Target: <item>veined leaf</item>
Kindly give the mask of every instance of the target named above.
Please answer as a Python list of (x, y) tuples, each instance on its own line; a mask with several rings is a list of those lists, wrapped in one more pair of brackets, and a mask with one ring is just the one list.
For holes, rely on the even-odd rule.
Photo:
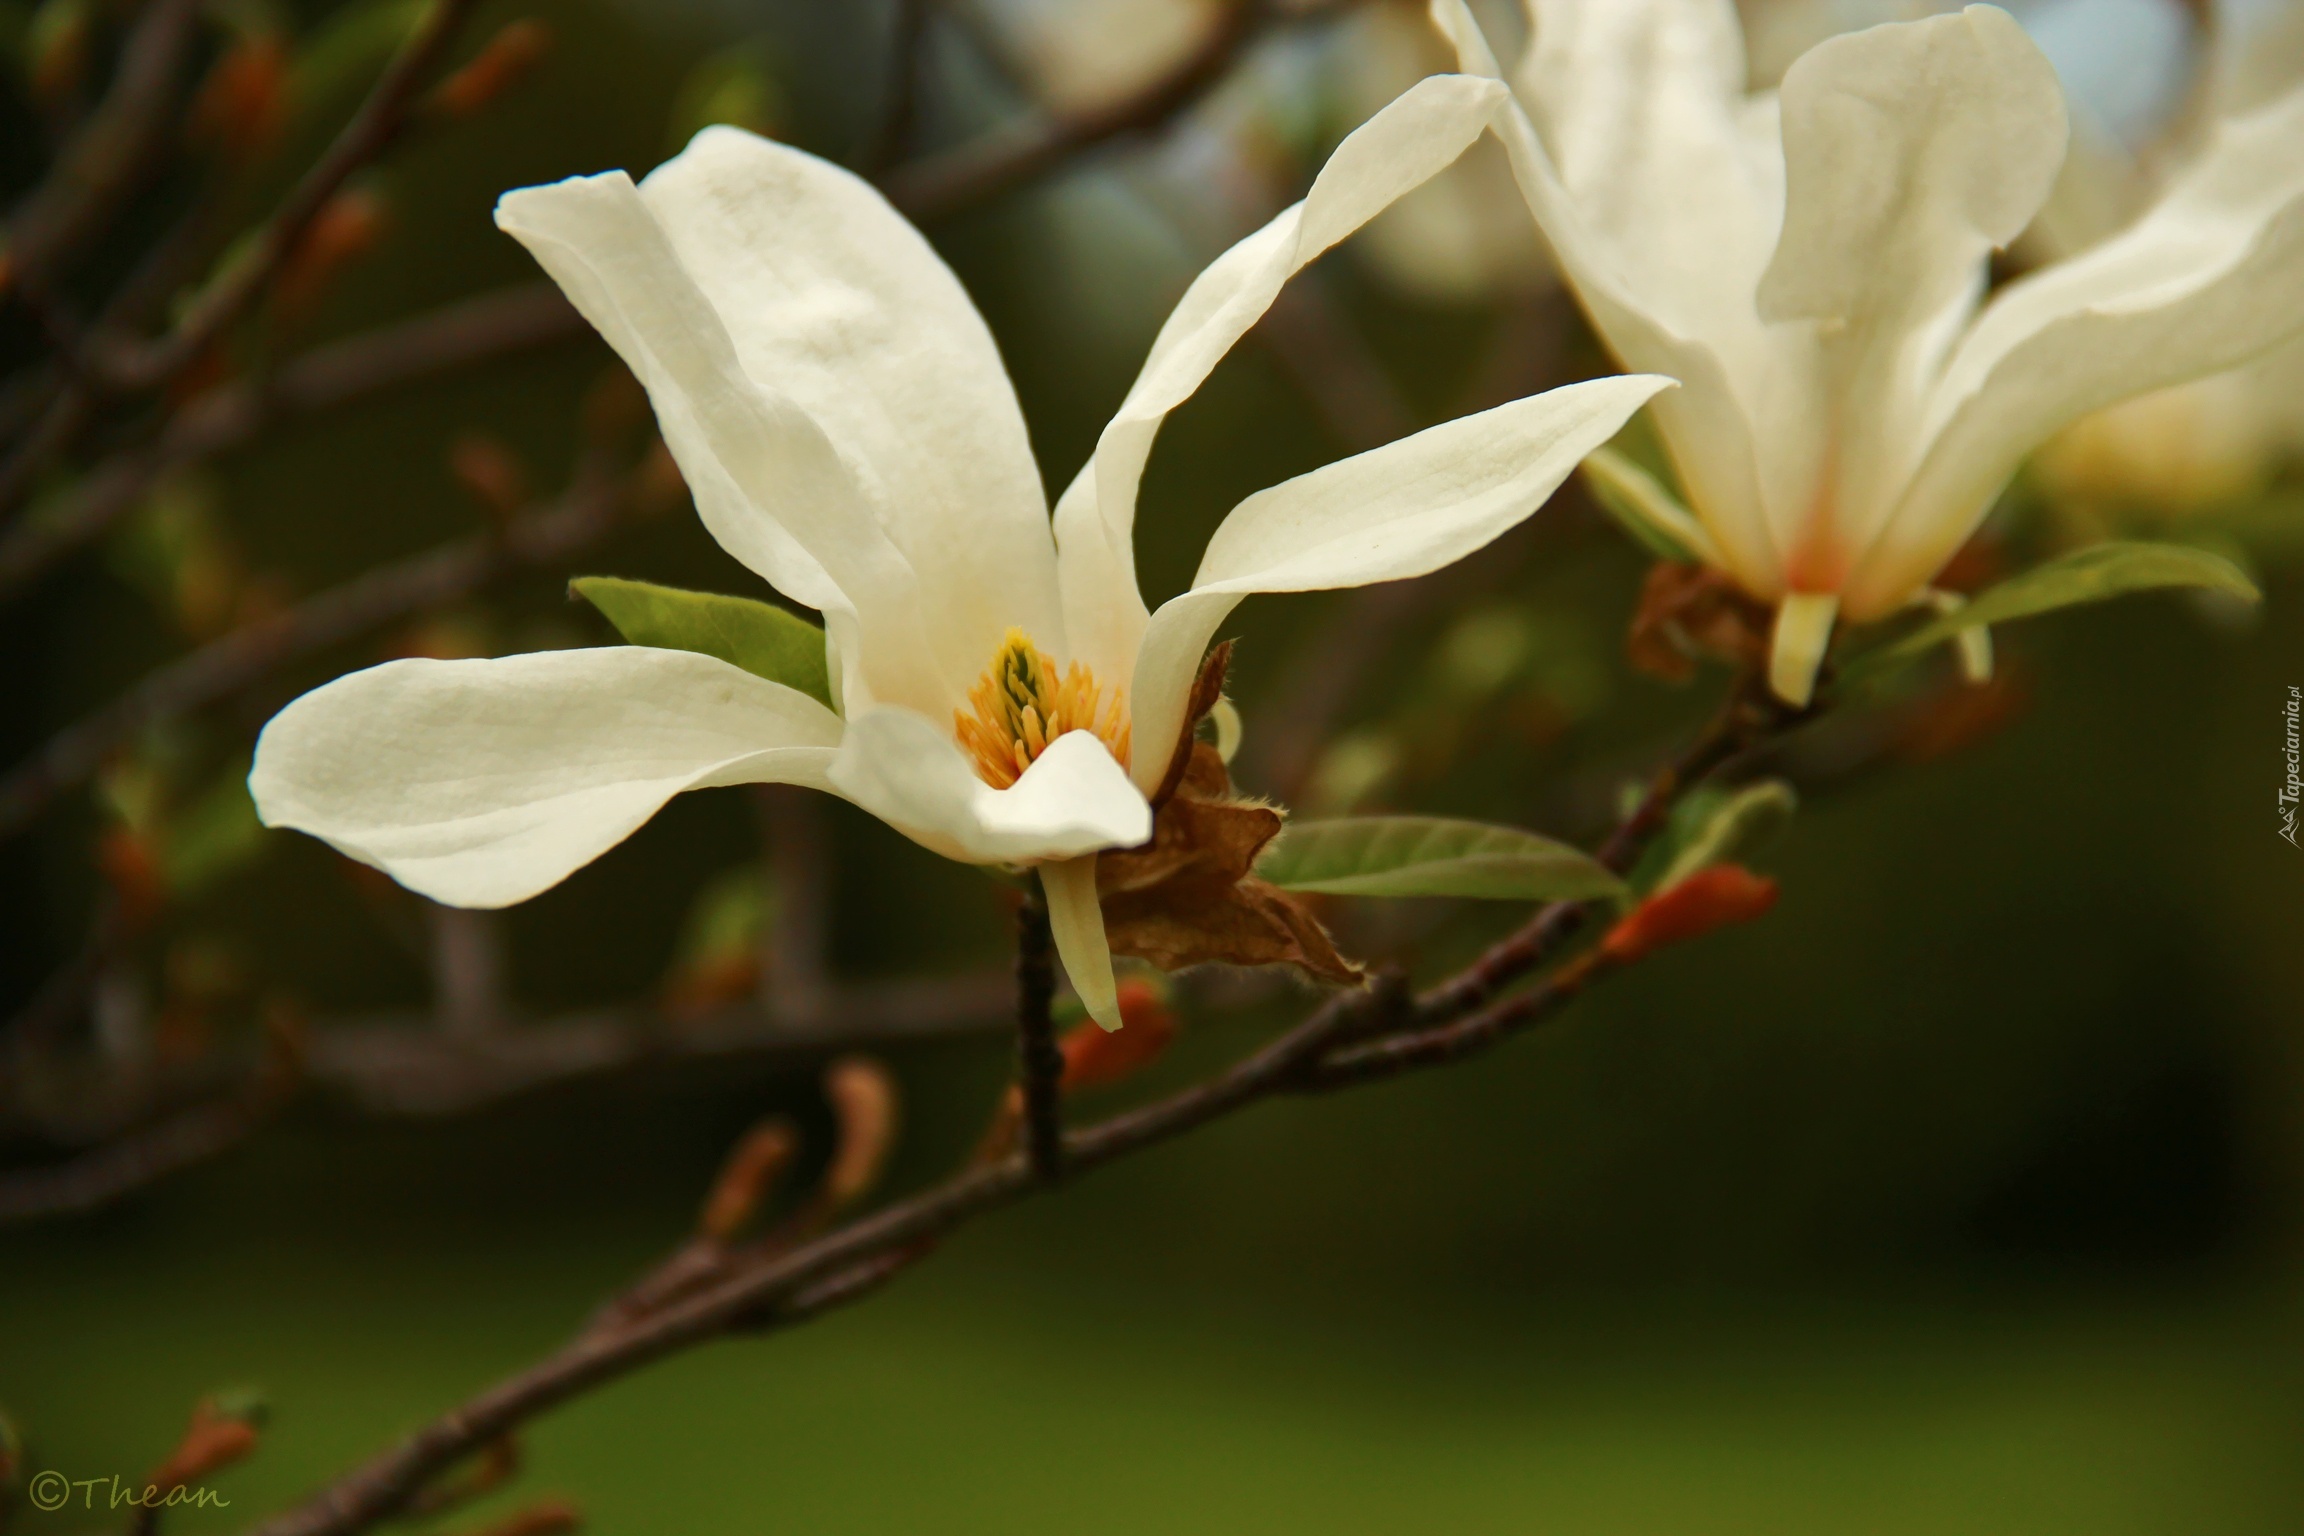
[(1288, 890), (1346, 895), (1392, 897), (1460, 897), (1522, 901), (1617, 896), (1626, 888), (1614, 873), (1574, 847), (1515, 828), (1444, 818), (1403, 816), (1350, 818), (1289, 823), (1258, 864), (1256, 875)]
[(831, 706), (824, 633), (820, 628), (775, 605), (741, 597), (691, 591), (614, 577), (584, 577), (573, 580), (569, 587), (599, 610), (630, 644), (691, 651), (719, 658), (763, 678), (787, 685)]
[(2178, 587), (2220, 590), (2250, 601), (2260, 601), (2260, 591), (2232, 561), (2200, 549), (2169, 543), (2113, 542), (2077, 550), (1994, 586), (1968, 603), (1852, 660), (1842, 671), (1843, 684), (1871, 681), (1968, 630), (2144, 590)]
[(1644, 547), (1659, 558), (1687, 564), (1719, 564), (1715, 546), (1697, 519), (1653, 476), (1625, 455), (1604, 447), (1585, 457), (1580, 468), (1596, 501)]
[(1664, 856), (1651, 880), (1635, 880), (1643, 890), (1664, 891), (1706, 867), (1743, 858), (1788, 820), (1798, 805), (1793, 786), (1781, 779), (1765, 779), (1730, 791), (1706, 786), (1684, 799), (1676, 809), (1663, 846)]

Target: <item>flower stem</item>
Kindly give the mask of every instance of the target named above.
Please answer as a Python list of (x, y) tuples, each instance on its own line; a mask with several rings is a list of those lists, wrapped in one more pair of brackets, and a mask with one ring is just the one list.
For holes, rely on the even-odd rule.
[(1056, 1042), (1051, 1010), (1054, 992), (1053, 944), (1046, 900), (1035, 886), (1027, 894), (1019, 910), (1016, 970), (1018, 1009), (1018, 1064), (1025, 1105), (1025, 1143), (1029, 1162), (1036, 1180), (1053, 1182), (1062, 1172), (1062, 1135), (1060, 1089), (1064, 1061)]

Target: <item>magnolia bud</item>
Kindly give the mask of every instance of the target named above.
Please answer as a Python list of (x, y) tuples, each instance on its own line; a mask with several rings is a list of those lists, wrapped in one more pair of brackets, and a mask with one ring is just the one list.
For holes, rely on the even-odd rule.
[(1733, 864), (1720, 864), (1703, 869), (1661, 892), (1650, 896), (1611, 929), (1601, 943), (1600, 952), (1607, 960), (1623, 965), (1640, 959), (1658, 948), (1691, 940), (1722, 926), (1754, 920), (1772, 908), (1778, 896), (1777, 882)]

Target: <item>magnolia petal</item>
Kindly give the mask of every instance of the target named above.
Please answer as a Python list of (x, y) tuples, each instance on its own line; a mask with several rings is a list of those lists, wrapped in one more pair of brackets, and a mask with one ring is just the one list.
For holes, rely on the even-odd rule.
[(1794, 593), (1786, 595), (1779, 603), (1772, 636), (1769, 664), (1769, 685), (1778, 698), (1798, 709), (1806, 707), (1813, 697), (1816, 677), (1828, 648), (1841, 600), (1834, 594)]
[[(1994, 670), (1994, 650), (1989, 625), (1980, 625), (1958, 631), (1953, 640), (1959, 665), (1965, 681), (1980, 686), (1990, 681)], [(1967, 598), (1959, 593), (1937, 589), (1927, 589), (1919, 599), (1922, 606), (1939, 615), (1958, 613), (1966, 604)]]
[(828, 161), (734, 128), (710, 127), (640, 184), (639, 193), (722, 318), (746, 375), (792, 401), (824, 430), (882, 518), (883, 525), (918, 577), (930, 635), (964, 672), (957, 686), (972, 681), (1011, 625), (1020, 625), (1054, 653), (1064, 649), (1046, 498), (1013, 389), (991, 335), (960, 283), (924, 238), (867, 182)]
[(1871, 619), (1901, 607), (1966, 540), (2023, 456), (2071, 420), (2124, 399), (2239, 365), (2304, 330), (2304, 90), (2249, 117), (2224, 124), (2203, 158), (2175, 182), (2166, 198), (2129, 230), (2082, 255), (2009, 285), (1981, 314), (1947, 367), (1931, 405), (1931, 444), (1892, 519), (1860, 559), (1844, 592), (1852, 619)]
[(945, 732), (920, 714), (898, 708), (880, 708), (852, 718), (828, 778), (839, 793), (931, 851), (965, 863), (1016, 864), (1075, 858), (1104, 848), (1140, 845), (1152, 835), (1152, 816), (1144, 796), (1096, 736), (1076, 730), (1053, 741), (1015, 784), (1001, 791), (986, 784)]
[(1147, 627), (1131, 693), (1138, 784), (1154, 789), (1178, 734), (1200, 656), (1232, 607), (1247, 593), (1332, 589), (1421, 576), (1465, 557), (1533, 514), (1588, 453), (1613, 437), (1631, 415), (1672, 381), (1651, 376), (1616, 376), (1579, 383), (1449, 422), (1284, 482), (1245, 500), (1218, 526), (1189, 591), (1160, 608)]
[(1912, 468), (1927, 390), (1981, 291), (1987, 254), (2020, 234), (2049, 194), (2066, 149), (2067, 113), (2054, 68), (2006, 11), (1975, 5), (1960, 13), (1828, 38), (1799, 58), (1785, 75), (1780, 100), (1787, 182), (1782, 235), (1758, 288), (1758, 312), (1766, 321), (1820, 321), (1836, 427), (1826, 489), (1815, 500), (1773, 506), (1776, 539), (1796, 583), (1837, 587), (1853, 557), (1886, 517)]
[(465, 907), (504, 907), (546, 890), (632, 833), (677, 792), (714, 785), (778, 781), (824, 788), (842, 728), (839, 718), (802, 693), (701, 654), (636, 646), (535, 653), (494, 660), (399, 660), (357, 672), (299, 698), (268, 723), (259, 740), (248, 785), (266, 825), (303, 830), (438, 902)]
[(1055, 946), (1073, 988), (1091, 1018), (1108, 1033), (1123, 1028), (1112, 961), (1097, 885), (1097, 857), (1089, 856), (1042, 865), (1039, 870)]
[(1147, 615), (1136, 584), (1132, 539), (1138, 487), (1152, 444), (1168, 413), (1193, 394), (1226, 353), (1266, 312), (1289, 277), (1456, 159), (1488, 125), (1507, 96), (1497, 82), (1437, 75), (1419, 82), (1344, 140), (1318, 174), (1306, 197), (1221, 255), (1194, 281), (1160, 330), (1140, 374), (1079, 475), (1057, 503), (1055, 525), (1071, 655), (1103, 675), (1122, 675), (1134, 658)]
[(647, 388), (667, 444), (685, 476), (706, 526), (725, 549), (789, 596), (820, 611), (850, 674), (841, 690), (853, 703), (892, 698), (948, 708), (951, 686), (927, 638), (918, 579), (882, 529), (868, 493), (820, 425), (798, 404), (747, 376), (718, 308), (682, 262), (664, 228), (626, 175), (614, 172), (509, 192), (497, 203), (496, 223), (524, 244)]
[[(1798, 385), (1811, 371), (1806, 334), (1774, 335), (1759, 323), (1750, 297), (1773, 240), (1780, 178), (1750, 127), (1751, 115), (1727, 101), (1727, 76), (1705, 41), (1733, 47), (1733, 34), (1693, 11), (1652, 51), (1639, 48), (1639, 29), (1617, 30), (1615, 6), (1593, 6), (1590, 26), (1571, 13), (1561, 23), (1560, 54), (1543, 68), (1547, 92), (1562, 92), (1546, 124), (1566, 134), (1569, 114), (1592, 123), (1589, 163), (1599, 163), (1616, 128), (1632, 131), (1644, 148), (1620, 151), (1619, 170), (1653, 176), (1636, 192), (1593, 170), (1583, 192), (1597, 201), (1589, 212), (1565, 179), (1527, 110), (1508, 109), (1496, 124), (1523, 195), (1591, 322), (1625, 368), (1674, 377), (1682, 387), (1652, 405), (1690, 503), (1718, 546), (1724, 569), (1757, 595), (1773, 598), (1782, 588), (1780, 564), (1764, 510), (1763, 465), (1753, 445), (1764, 435), (1777, 479), (1795, 480), (1816, 454)], [(1432, 15), (1468, 73), (1496, 75), (1501, 69), (1464, 0), (1432, 0)], [(1689, 196), (1718, 194), (1727, 210), (1722, 225), (1693, 243), (1673, 218)], [(1641, 107), (1672, 100), (1665, 124), (1642, 126)], [(1623, 6), (1624, 17), (1654, 21), (1655, 2)], [(1637, 55), (1627, 60), (1604, 54), (1602, 43)], [(1648, 216), (1657, 223), (1654, 245), (1641, 232)], [(1539, 27), (1555, 26), (1548, 7)]]

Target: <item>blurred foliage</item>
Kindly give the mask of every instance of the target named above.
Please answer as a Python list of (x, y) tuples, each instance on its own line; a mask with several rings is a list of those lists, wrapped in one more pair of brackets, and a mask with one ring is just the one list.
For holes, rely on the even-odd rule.
[[(1994, 690), (1958, 690), (1934, 656), (1873, 715), (1781, 764), (1799, 808), (1765, 844), (1744, 837), (1780, 798), (1691, 800), (1648, 878), (1697, 858), (1759, 859), (1784, 885), (1770, 918), (1662, 957), (1583, 1002), (1558, 1028), (1469, 1069), (1330, 1100), (1276, 1105), (972, 1233), (888, 1300), (785, 1340), (717, 1347), (578, 1405), (543, 1428), (519, 1496), (570, 1492), (605, 1530), (1108, 1528), (1286, 1530), (2285, 1532), (2303, 1517), (2304, 1339), (2291, 1293), (2304, 1226), (2304, 961), (2296, 854), (2274, 837), (2280, 707), (2304, 650), (2304, 480), (2282, 463), (2214, 522), (2268, 589), (2261, 618), (2162, 597), (2008, 631)], [(457, 1120), (375, 1123), (318, 1100), (219, 1163), (85, 1221), (0, 1233), (0, 1397), (39, 1467), (131, 1475), (165, 1453), (191, 1402), (223, 1380), (261, 1379), (276, 1413), (263, 1453), (225, 1476), (235, 1510), (187, 1514), (185, 1532), (232, 1529), (551, 1341), (678, 1234), (731, 1142), (769, 1111), (826, 1140), (814, 1061), (737, 1059), (580, 1083)], [(573, 573), (540, 573), (288, 670), (230, 705), (139, 739), (86, 795), (0, 848), (0, 979), (21, 999), (73, 953), (101, 893), (135, 895), (155, 914), (130, 974), (170, 1051), (245, 1050), (267, 999), (321, 1013), (426, 1003), (417, 904), (309, 841), (261, 832), (241, 785), (254, 728), (301, 688), (393, 654), (486, 654), (614, 640), (562, 578), (591, 572), (764, 597), (684, 510), (633, 519)], [(9, 762), (183, 650), (371, 568), (492, 525), (457, 446), (482, 432), (545, 488), (567, 479), (610, 359), (587, 337), (311, 420), (158, 487), (103, 548), (0, 618), (16, 681), (0, 732)], [(304, 304), (259, 326), (261, 350), (287, 353), (534, 276), (487, 215), (501, 189), (620, 165), (639, 175), (703, 123), (732, 121), (853, 163), (879, 120), (884, 7), (547, 2), (486, 7), (470, 38), (538, 16), (553, 47), (516, 94), (395, 157)], [(1299, 807), (1476, 816), (1587, 840), (1721, 683), (1668, 687), (1623, 658), (1646, 557), (1575, 488), (1392, 629), (1308, 766)], [(1356, 110), (1351, 29), (1287, 36), (1169, 136), (1107, 153), (932, 231), (999, 337), (1052, 489), (1070, 479), (1189, 273), (1285, 202)], [(637, 998), (698, 1010), (749, 994), (780, 897), (740, 792), (684, 796), (625, 846), (507, 918), (512, 993), (537, 1014)], [(1499, 367), (1515, 393), (1607, 366), (1558, 301), (1522, 280), (1446, 300), (1349, 248), (1313, 278), (1416, 419), (1454, 413)], [(1275, 348), (1246, 345), (1173, 420), (1152, 463), (1138, 533), (1148, 590), (1173, 592), (1227, 507), (1344, 447)], [(945, 973), (1004, 963), (1008, 918), (999, 889), (827, 801), (833, 969), (846, 976)], [(243, 37), (293, 37), (270, 146), (233, 166), (236, 206), (262, 207), (348, 110), (415, 6), (225, 7)], [(971, 1147), (1004, 1084), (1008, 1046), (991, 1038), (894, 1052), (907, 1110), (894, 1183), (922, 1181)], [(1232, 680), (1255, 763), (1352, 598), (1312, 594), (1249, 605)], [(1325, 909), (1348, 947), (1436, 973), (1512, 922), (1510, 909), (1335, 901)], [(24, 94), (0, 137), (20, 139), (117, 27), (111, 6), (0, 6)], [(948, 143), (1045, 94), (936, 29), (921, 142)], [(1210, 1070), (1295, 1002), (1191, 1022), (1126, 1099)], [(2051, 551), (2076, 535), (2037, 484), (2011, 499), (1978, 559)], [(1665, 471), (1639, 431), (1619, 447)]]

